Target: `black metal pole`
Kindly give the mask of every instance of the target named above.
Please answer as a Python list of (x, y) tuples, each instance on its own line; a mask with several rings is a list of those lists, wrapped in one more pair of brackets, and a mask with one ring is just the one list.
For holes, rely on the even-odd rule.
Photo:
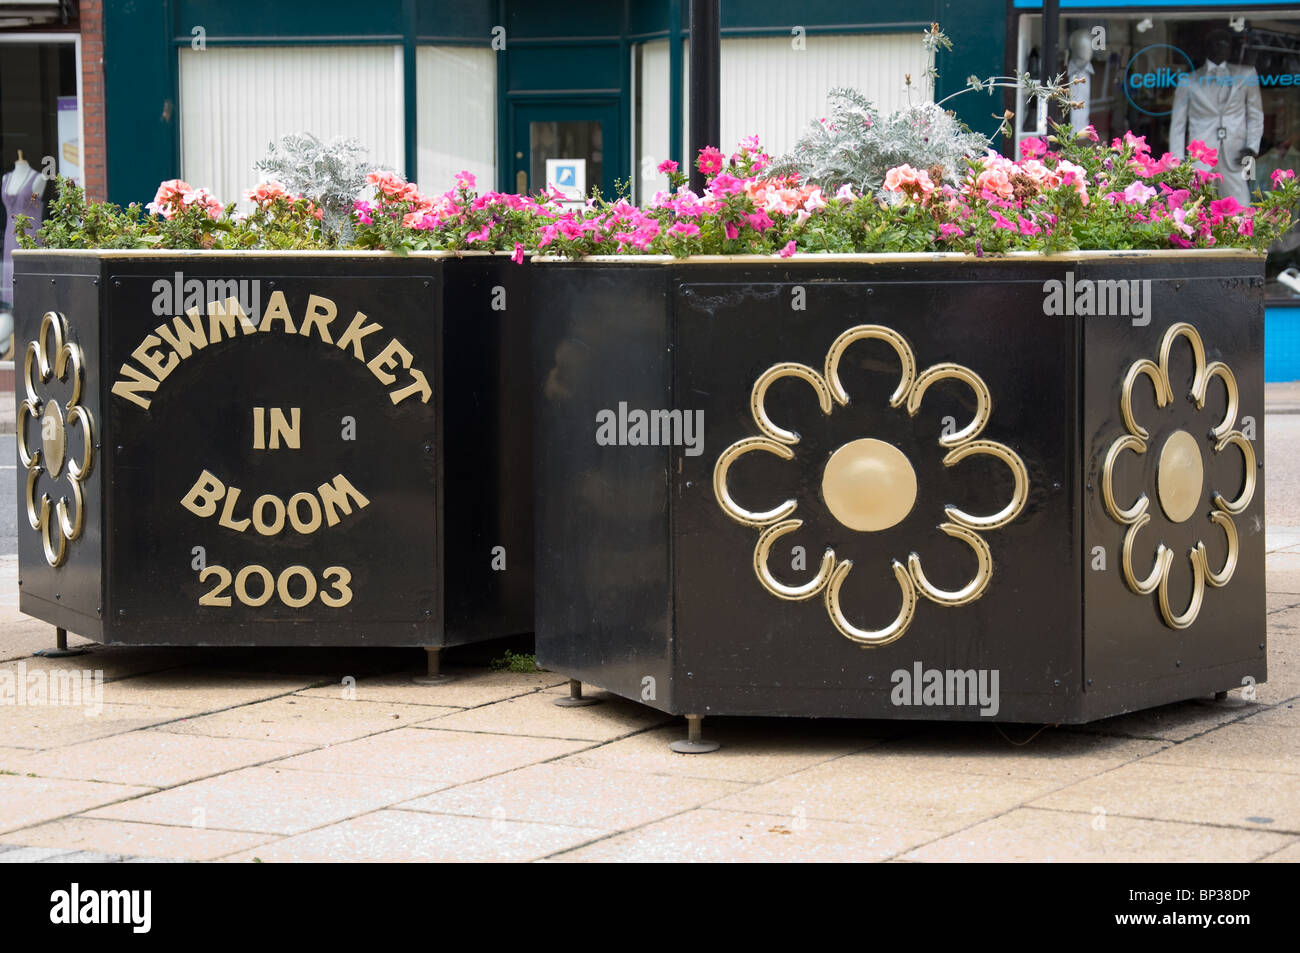
[[(1042, 24), (1043, 28), (1041, 74), (1040, 79), (1045, 85), (1054, 80), (1059, 71), (1058, 66), (1060, 21), (1059, 16), (1059, 0), (1043, 0)], [(1059, 118), (1061, 110), (1050, 101), (1046, 105), (1048, 118)]]
[(689, 120), (690, 146), (686, 158), (689, 163), (689, 187), (698, 194), (704, 189), (705, 177), (696, 167), (696, 159), (701, 148), (711, 145), (720, 147), (720, 0), (691, 0), (690, 15), (690, 57)]

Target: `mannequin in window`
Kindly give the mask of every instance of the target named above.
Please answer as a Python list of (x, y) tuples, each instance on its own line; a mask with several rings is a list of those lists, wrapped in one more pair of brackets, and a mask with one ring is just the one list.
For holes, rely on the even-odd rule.
[(1076, 132), (1083, 131), (1090, 123), (1091, 82), (1094, 71), (1092, 63), (1092, 40), (1090, 30), (1080, 28), (1071, 32), (1068, 39), (1068, 49), (1067, 74), (1070, 81), (1070, 100), (1082, 104), (1070, 110), (1069, 116), (1070, 124)]
[(34, 235), (41, 222), (43, 211), (42, 197), (46, 186), (46, 177), (31, 167), (19, 149), (17, 160), (12, 170), (0, 179), (0, 196), (6, 212), (2, 267), (0, 271), (0, 306), (7, 310), (11, 309), (13, 298), (13, 279), (12, 252), (17, 246), (14, 224), (16, 215), (23, 214), (31, 220), (26, 232), (30, 235)]
[(1218, 29), (1207, 34), (1205, 62), (1176, 87), (1171, 116), (1170, 152), (1183, 157), (1188, 142), (1199, 139), (1218, 151), (1218, 161), (1213, 171), (1223, 175), (1217, 189), (1222, 197), (1232, 196), (1244, 205), (1252, 201), (1243, 163), (1244, 158), (1258, 154), (1263, 131), (1263, 114), (1258, 75), (1254, 67), (1230, 62), (1233, 36), (1226, 30)]

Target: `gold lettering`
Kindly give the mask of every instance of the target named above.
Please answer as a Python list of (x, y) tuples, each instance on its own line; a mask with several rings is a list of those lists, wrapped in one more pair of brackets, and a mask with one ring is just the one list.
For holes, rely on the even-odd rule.
[(244, 335), (256, 333), (258, 329), (250, 317), (246, 314), (237, 298), (231, 297), (226, 300), (224, 305), (219, 301), (212, 301), (207, 304), (209, 323), (209, 343), (218, 343), (225, 336), (233, 339), (235, 335), (235, 320), (237, 316)]
[(217, 508), (217, 502), (224, 494), (226, 489), (223, 483), (205, 468), (189, 492), (181, 501), (183, 506), (199, 517), (208, 517), (214, 514)]
[(310, 335), (311, 329), (315, 326), (322, 341), (331, 345), (333, 341), (327, 326), (334, 321), (337, 315), (337, 309), (335, 303), (330, 299), (312, 294), (308, 299), (307, 312), (300, 329), (299, 333), (305, 336)]
[(209, 341), (202, 328), (202, 317), (196, 307), (187, 312), (191, 323), (186, 322), (184, 317), (178, 316), (173, 319), (174, 334), (165, 323), (154, 329), (179, 355), (180, 360), (188, 359), (193, 351), (205, 347)]
[(148, 409), (151, 402), (150, 398), (141, 397), (138, 392), (151, 393), (157, 389), (158, 381), (146, 375), (130, 365), (123, 364), (119, 373), (125, 378), (114, 383), (112, 393), (135, 403), (143, 408)]
[(342, 508), (344, 515), (351, 515), (352, 509), (349, 497), (355, 498), (358, 508), (363, 508), (368, 505), (368, 499), (356, 489), (343, 475), (339, 473), (331, 483), (321, 484), (317, 489), (324, 506), (326, 523), (330, 526), (334, 526), (341, 522), (335, 507)]
[[(290, 498), (287, 509), (289, 521), (297, 532), (304, 535), (310, 534), (321, 527), (321, 510), (316, 496), (308, 492), (299, 492)], [(307, 519), (301, 518), (299, 511), (299, 502), (306, 502), (309, 515)]]
[[(252, 512), (253, 525), (259, 534), (266, 536), (273, 536), (278, 534), (283, 528), (285, 520), (285, 507), (283, 501), (272, 494), (264, 494), (255, 501)], [(264, 511), (268, 503), (272, 506), (274, 517), (271, 522), (267, 522), (264, 517)]]
[(400, 359), (403, 367), (410, 368), (413, 355), (394, 337), (385, 348), (374, 358), (368, 362), (367, 366), (381, 383), (388, 385), (394, 383), (397, 377), (389, 371), (395, 367)]
[(271, 323), (274, 319), (283, 321), (285, 333), (296, 334), (296, 329), (288, 308), (283, 291), (276, 290), (271, 296), (259, 327), (260, 332), (266, 332), (271, 330)]
[(382, 325), (375, 323), (366, 326), (367, 315), (358, 311), (350, 325), (337, 342), (337, 346), (341, 349), (346, 349), (350, 343), (355, 358), (361, 361), (366, 360), (361, 344), (363, 338), (382, 329)]
[(236, 487), (230, 487), (227, 492), (219, 522), (220, 526), (242, 533), (246, 531), (251, 521), (247, 518), (238, 521), (233, 518), (234, 510), (237, 500), (242, 491)]
[(163, 340), (156, 336), (151, 334), (146, 336), (139, 346), (132, 353), (133, 357), (160, 382), (166, 378), (178, 364), (180, 360), (174, 352), (168, 352), (165, 358), (160, 350), (156, 350)]
[(394, 405), (415, 394), (420, 394), (422, 403), (428, 403), (431, 395), (431, 388), (423, 372), (418, 369), (412, 368), (410, 372), (412, 378), (415, 382), (402, 389), (390, 393), (390, 399)]
[(253, 449), (258, 450), (265, 449), (264, 440), (264, 408), (259, 406), (253, 408), (253, 424), (254, 430)]

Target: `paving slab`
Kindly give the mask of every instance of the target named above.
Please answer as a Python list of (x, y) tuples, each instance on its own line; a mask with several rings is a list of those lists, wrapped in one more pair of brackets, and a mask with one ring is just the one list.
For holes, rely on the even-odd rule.
[(17, 847), (0, 853), (0, 863), (39, 863), (73, 852), (59, 848), (22, 847)]
[(1170, 743), (1163, 741), (1087, 734), (1046, 727), (1006, 726), (978, 723), (937, 724), (927, 733), (906, 739), (891, 740), (845, 760), (852, 766), (855, 759), (867, 759), (875, 764), (925, 771), (933, 770), (1004, 777), (1053, 780), (1063, 783), (1078, 780), (1158, 752)]
[[(142, 859), (150, 857), (174, 860), (209, 860), (275, 840), (279, 835), (239, 832), (189, 826), (176, 826), (81, 817), (68, 817), (19, 831), (0, 839), (44, 849), (61, 849), (121, 854)], [(0, 853), (0, 860), (5, 860), (5, 854)]]
[(0, 736), (10, 748), (44, 749), (67, 745), (170, 723), (194, 716), (197, 712), (191, 709), (160, 707), (137, 704), (105, 704), (97, 714), (86, 708), (70, 706), (0, 706)]
[(224, 709), (293, 693), (310, 684), (304, 679), (287, 679), (279, 677), (221, 673), (197, 666), (186, 666), (165, 671), (117, 679), (104, 684), (104, 699), (109, 702), (157, 705), (208, 710)]
[(239, 768), (276, 760), (301, 752), (309, 746), (303, 744), (234, 738), (214, 737), (145, 730), (132, 732), (35, 753), (13, 763), (13, 769), (24, 774), (30, 772), (42, 777), (59, 777), (158, 787), (168, 787)]
[(868, 753), (836, 759), (720, 799), (710, 807), (792, 816), (796, 815), (880, 826), (950, 833), (992, 816), (1018, 807), (1062, 786), (1058, 780), (1005, 777), (919, 769), (913, 764), (875, 761)]
[(601, 835), (589, 828), (569, 828), (502, 820), (427, 814), (422, 812), (383, 810), (230, 856), (229, 862), (248, 862), (257, 859), (263, 862), (490, 862), (535, 860)]
[(176, 733), (245, 738), (314, 745), (333, 744), (427, 720), (453, 710), (385, 702), (355, 701), (293, 695), (247, 705), (168, 724), (164, 729)]
[(669, 751), (668, 743), (685, 736), (684, 722), (647, 731), (572, 755), (561, 762), (586, 767), (685, 777), (753, 782), (767, 781), (877, 744), (891, 730), (869, 722), (822, 722), (809, 720), (749, 719), (719, 719), (705, 724), (705, 736), (722, 744), (721, 749), (706, 755), (685, 755)]
[(438, 788), (437, 783), (401, 778), (358, 776), (256, 767), (240, 770), (141, 797), (131, 801), (86, 813), (91, 817), (176, 826), (197, 826), (223, 830), (287, 834), (298, 833), (430, 793)]
[(9, 832), (38, 823), (148, 793), (152, 788), (75, 780), (40, 778), (21, 776), (0, 775), (0, 833)]
[(400, 805), (404, 809), (482, 817), (491, 819), (504, 818), (573, 827), (623, 830), (684, 811), (748, 787), (742, 782), (679, 778), (586, 768), (570, 764), (547, 763), (529, 766), (473, 783), (461, 785)]
[(1277, 552), (1266, 555), (1266, 588), (1268, 592), (1292, 594), (1300, 593), (1300, 552)]
[[(367, 678), (358, 678), (354, 689), (358, 700), (464, 708), (480, 706), (567, 683), (567, 679), (552, 673), (519, 673), (447, 668), (446, 672), (455, 677), (452, 681), (436, 686), (418, 685), (412, 679), (418, 672), (393, 673)], [(303, 690), (300, 694), (322, 698), (339, 698), (345, 686), (334, 685)]]
[(1286, 835), (1260, 831), (1138, 819), (1104, 814), (1020, 808), (912, 850), (902, 856), (904, 860), (924, 862), (1008, 862), (1149, 863), (1155, 858), (1163, 862), (1249, 862), (1263, 858), (1289, 843)]
[[(1261, 862), (1270, 863), (1296, 863), (1300, 862), (1300, 838), (1296, 838), (1291, 840), (1288, 845), (1262, 859)], [(0, 856), (0, 861), (4, 858)]]
[[(0, 660), (18, 660), (33, 657), (33, 653), (41, 649), (53, 648), (55, 644), (55, 629), (47, 623), (17, 614), (16, 609), (11, 616), (4, 618), (0, 623), (3, 627), (4, 636), (0, 643)], [(68, 644), (71, 648), (93, 646), (94, 642), (72, 633), (68, 633)]]
[(444, 785), (463, 783), (565, 755), (589, 746), (589, 742), (435, 730), (410, 726), (326, 747), (276, 762), (277, 768), (362, 776), (422, 779)]
[(602, 692), (593, 692), (589, 697), (599, 700), (599, 704), (585, 707), (567, 708), (555, 706), (555, 701), (568, 695), (567, 688), (562, 692), (536, 692), (454, 713), (429, 724), (431, 728), (598, 741), (607, 741), (674, 721), (671, 716), (631, 701)]
[[(1147, 759), (1147, 763), (1184, 765), (1245, 771), (1252, 771), (1262, 766), (1271, 772), (1300, 775), (1300, 726), (1269, 725), (1254, 718), (1226, 726), (1163, 750)], [(1300, 795), (1300, 780), (1296, 780), (1297, 792)]]
[(795, 816), (769, 815), (702, 807), (553, 857), (556, 862), (648, 862), (652, 863), (803, 862), (859, 862), (884, 860), (939, 835), (929, 832)]
[(1116, 815), (1290, 833), (1300, 832), (1300, 786), (1295, 775), (1263, 770), (1263, 766), (1247, 771), (1145, 762), (1127, 765), (1034, 799), (1030, 806), (1091, 813), (1097, 809)]
[(1260, 703), (1247, 701), (1237, 691), (1221, 702), (1213, 700), (1210, 696), (1120, 715), (1082, 725), (1070, 726), (1068, 730), (1083, 733), (1095, 733), (1172, 741), (1181, 741), (1217, 727), (1259, 714), (1265, 708)]

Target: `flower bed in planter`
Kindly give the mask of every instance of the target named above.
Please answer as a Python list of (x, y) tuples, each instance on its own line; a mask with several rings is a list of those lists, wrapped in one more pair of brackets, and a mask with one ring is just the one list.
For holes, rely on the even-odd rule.
[(397, 256), (380, 252), (22, 251), (16, 255), (17, 336), (23, 381), (18, 387), (20, 609), (96, 641), (132, 644), (445, 646), (532, 629), (529, 393), (515, 383), (528, 373), (527, 338), (507, 331), (505, 305), (518, 291), (519, 268), (503, 256)]
[(671, 713), (1078, 722), (1249, 684), (1265, 679), (1263, 487), (1262, 258), (1227, 250), (1010, 256), (918, 255), (594, 259), (533, 264), (538, 664)]

